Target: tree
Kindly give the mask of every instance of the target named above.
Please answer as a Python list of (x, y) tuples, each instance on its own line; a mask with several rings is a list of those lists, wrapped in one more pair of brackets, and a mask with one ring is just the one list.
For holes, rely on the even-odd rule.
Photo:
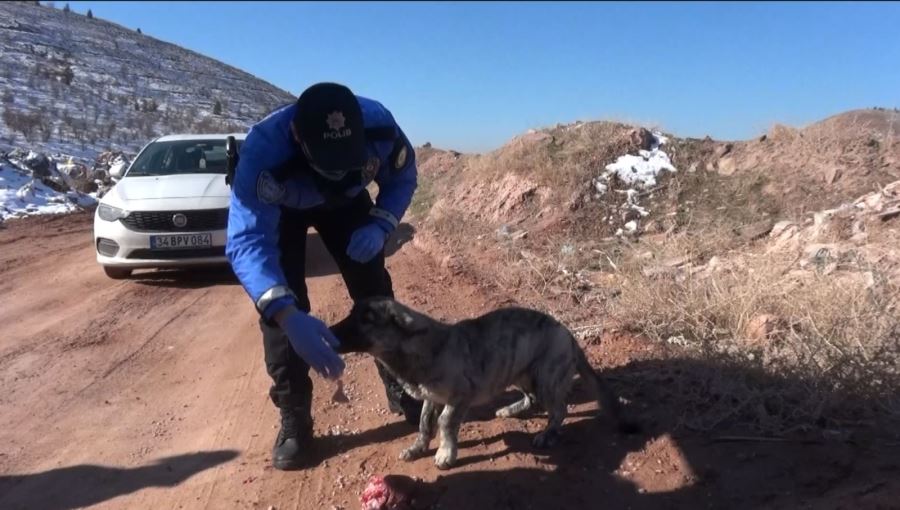
[(220, 101), (216, 99), (213, 109), (213, 114), (216, 115), (221, 115), (222, 113), (222, 105)]
[(68, 2), (64, 5), (63, 12), (67, 14), (71, 11), (71, 10)]
[(89, 8), (86, 14), (86, 17), (89, 19), (93, 19), (93, 14), (91, 10)]
[(71, 85), (74, 78), (74, 72), (71, 66), (66, 66), (61, 75), (62, 77), (62, 81), (67, 85)]
[(137, 32), (138, 34), (142, 34), (142, 32), (140, 28), (137, 28)]

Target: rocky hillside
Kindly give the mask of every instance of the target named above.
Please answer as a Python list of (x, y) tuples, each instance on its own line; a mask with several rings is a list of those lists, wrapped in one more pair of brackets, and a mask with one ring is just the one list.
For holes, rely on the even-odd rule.
[[(848, 112), (799, 129), (778, 126), (759, 139), (734, 142), (684, 138), (611, 122), (578, 123), (527, 132), (487, 155), (462, 154), (424, 146), (418, 152), (422, 178), (410, 212), (417, 231), (413, 243), (438, 257), (444, 266), (513, 296), (513, 301), (549, 311), (572, 327), (577, 337), (590, 344), (599, 342), (602, 331), (647, 337), (677, 356), (729, 366), (728, 374), (700, 374), (701, 387), (715, 388), (716, 398), (699, 395), (683, 426), (705, 432), (735, 425), (758, 434), (845, 434), (846, 423), (866, 423), (866, 433), (897, 430), (900, 408), (897, 397), (900, 321), (900, 229), (900, 139), (897, 135), (898, 111), (876, 109)], [(729, 374), (746, 369), (801, 382), (784, 387), (753, 378), (734, 382)]]
[[(620, 231), (651, 234), (678, 229), (701, 229), (720, 224), (738, 225), (816, 211), (853, 199), (900, 178), (900, 111), (871, 109), (846, 112), (801, 129), (777, 126), (759, 139), (734, 142), (684, 138), (611, 122), (577, 123), (523, 133), (496, 151), (482, 155), (464, 154), (427, 147), (419, 148), (418, 155), (424, 183), (414, 211), (431, 210), (431, 221), (455, 215), (480, 222), (489, 230), (511, 225), (540, 230), (560, 226), (572, 237), (600, 240)], [(656, 165), (663, 171), (643, 174)]]
[(885, 109), (867, 109), (850, 111), (833, 116), (800, 129), (776, 125), (765, 135), (755, 140), (726, 144), (720, 148), (716, 159), (707, 161), (707, 169), (714, 170), (723, 175), (746, 174), (765, 175), (770, 184), (764, 191), (781, 197), (798, 213), (805, 207), (813, 210), (863, 194), (900, 178), (900, 111)]
[(272, 109), (293, 99), (290, 94), (231, 66), (138, 32), (97, 18), (29, 2), (1, 2), (0, 10), (0, 151), (18, 147), (42, 152), (67, 154), (89, 159), (108, 149), (133, 152), (153, 137), (170, 132), (226, 132), (245, 129)]

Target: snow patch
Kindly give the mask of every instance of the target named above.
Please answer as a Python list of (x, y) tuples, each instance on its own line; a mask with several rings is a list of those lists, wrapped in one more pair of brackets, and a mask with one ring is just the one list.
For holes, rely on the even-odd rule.
[(668, 155), (659, 147), (667, 143), (668, 139), (660, 134), (653, 133), (654, 139), (650, 150), (640, 150), (637, 156), (628, 154), (620, 156), (615, 163), (606, 166), (606, 172), (595, 179), (594, 185), (600, 194), (605, 193), (608, 188), (610, 179), (614, 176), (620, 181), (633, 188), (642, 188), (656, 186), (656, 176), (665, 171), (675, 172), (676, 168), (672, 165)]
[(40, 214), (63, 214), (77, 211), (84, 207), (91, 206), (97, 202), (95, 198), (75, 191), (71, 191), (64, 193), (53, 190), (39, 180), (35, 179), (28, 173), (8, 165), (0, 164), (0, 220)]
[[(600, 197), (608, 192), (613, 181), (623, 183), (627, 188), (616, 192), (627, 195), (625, 201), (619, 208), (625, 211), (633, 210), (641, 217), (649, 216), (649, 211), (638, 203), (638, 198), (642, 195), (639, 191), (657, 186), (657, 176), (665, 171), (676, 172), (667, 153), (663, 151), (660, 147), (668, 142), (668, 138), (658, 133), (652, 133), (653, 139), (650, 150), (640, 150), (638, 155), (625, 154), (621, 156), (613, 163), (606, 166), (604, 173), (593, 179), (592, 184), (597, 193), (596, 198)], [(624, 229), (619, 229), (616, 234), (635, 233), (638, 229), (638, 223), (634, 219), (624, 224)]]

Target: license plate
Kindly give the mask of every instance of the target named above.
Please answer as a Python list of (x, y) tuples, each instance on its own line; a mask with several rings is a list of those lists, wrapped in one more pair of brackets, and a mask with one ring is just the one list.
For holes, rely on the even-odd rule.
[(160, 235), (150, 236), (150, 248), (160, 250), (201, 248), (212, 246), (211, 237), (211, 233), (198, 233), (194, 234)]

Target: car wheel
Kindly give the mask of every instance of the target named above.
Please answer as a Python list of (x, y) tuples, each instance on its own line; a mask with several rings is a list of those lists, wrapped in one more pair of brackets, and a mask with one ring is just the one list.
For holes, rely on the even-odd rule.
[(113, 279), (124, 279), (129, 277), (132, 273), (132, 269), (104, 266), (103, 268), (106, 275)]

